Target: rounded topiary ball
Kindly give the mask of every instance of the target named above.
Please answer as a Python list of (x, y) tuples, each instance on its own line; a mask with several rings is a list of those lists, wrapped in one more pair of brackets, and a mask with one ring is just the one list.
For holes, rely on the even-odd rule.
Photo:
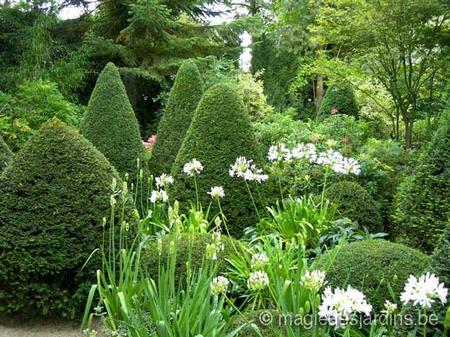
[[(186, 264), (190, 258), (192, 270), (197, 270), (205, 265), (207, 256), (206, 251), (207, 245), (214, 242), (214, 238), (212, 234), (181, 234), (176, 240), (176, 268), (177, 272), (176, 279), (176, 284), (186, 279)], [(157, 240), (151, 241), (146, 248), (142, 261), (143, 268), (147, 270), (150, 277), (157, 281), (160, 264), (162, 266), (167, 265), (171, 241), (175, 241), (172, 236), (166, 236), (162, 238), (162, 249), (161, 256), (158, 250), (158, 244)], [(230, 255), (235, 253), (235, 247), (239, 252), (242, 248), (241, 243), (237, 240), (222, 234), (221, 239), (224, 249), (218, 252), (216, 261), (218, 268), (218, 273), (220, 274), (226, 271), (226, 260)]]
[(379, 232), (383, 230), (383, 223), (381, 213), (378, 204), (364, 188), (355, 182), (346, 181), (343, 181), (332, 184), (326, 191), (326, 196), (332, 203), (336, 205), (341, 216), (350, 218), (353, 221), (358, 221), (359, 226), (366, 227), (371, 232)]
[(102, 219), (111, 213), (111, 182), (116, 179), (117, 185), (121, 186), (118, 174), (105, 157), (92, 144), (73, 129), (56, 119), (52, 119), (44, 124), (41, 128), (21, 149), (7, 167), (0, 178), (0, 313), (14, 313), (19, 312), (44, 315), (51, 314), (71, 316), (78, 312), (84, 303), (90, 284), (95, 280), (95, 272), (99, 267), (98, 253), (85, 265), (89, 256), (95, 249), (100, 247), (103, 233)]
[(352, 87), (346, 84), (335, 84), (327, 89), (321, 104), (319, 111), (319, 116), (325, 118), (330, 115), (340, 114), (344, 114), (349, 115), (356, 117), (359, 115), (359, 108)]
[(410, 275), (420, 276), (428, 267), (430, 262), (430, 258), (419, 251), (401, 244), (394, 243), (384, 240), (367, 240), (363, 241), (358, 241), (333, 248), (329, 253), (321, 256), (316, 263), (317, 268), (324, 268), (331, 260), (332, 256), (337, 255), (327, 271), (326, 279), (331, 287), (346, 287), (348, 284), (360, 290), (366, 295), (369, 302), (377, 308), (381, 307), (386, 299), (392, 300), (389, 291), (389, 287), (393, 287), (391, 288), (398, 297), (403, 290), (405, 283)]

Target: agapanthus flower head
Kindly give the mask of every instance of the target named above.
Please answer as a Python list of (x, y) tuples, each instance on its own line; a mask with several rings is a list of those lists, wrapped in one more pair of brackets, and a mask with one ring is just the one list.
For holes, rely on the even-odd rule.
[(229, 173), (230, 177), (235, 177), (242, 178), (248, 181), (253, 181), (262, 182), (268, 180), (268, 175), (264, 174), (262, 170), (255, 165), (252, 160), (248, 160), (244, 157), (238, 157), (235, 162), (235, 163), (230, 166)]
[(153, 190), (151, 193), (150, 199), (151, 203), (155, 203), (159, 201), (162, 202), (167, 202), (168, 200), (168, 194), (163, 190)]
[(216, 199), (223, 198), (225, 195), (224, 190), (222, 186), (215, 186), (211, 188), (210, 192), (206, 192), (213, 198)]
[(400, 298), (403, 304), (411, 303), (414, 305), (418, 305), (423, 308), (430, 308), (437, 299), (444, 305), (447, 301), (448, 289), (444, 287), (444, 283), (440, 283), (438, 277), (434, 274), (429, 272), (417, 278), (412, 275), (410, 275), (405, 285), (404, 291), (402, 293)]
[(186, 163), (183, 168), (184, 173), (188, 175), (189, 176), (193, 176), (198, 175), (202, 172), (203, 168), (203, 166), (200, 161), (196, 160), (198, 159), (193, 158), (190, 162)]
[(251, 291), (258, 291), (263, 289), (269, 285), (269, 278), (266, 272), (262, 271), (255, 271), (250, 274), (248, 279), (247, 282), (247, 288)]
[(156, 185), (159, 189), (160, 188), (166, 187), (174, 183), (174, 178), (171, 176), (164, 173), (157, 177), (155, 179)]
[(252, 256), (251, 265), (252, 269), (255, 270), (261, 270), (269, 263), (269, 259), (266, 253), (262, 252), (261, 253), (257, 253)]
[(315, 292), (319, 291), (326, 283), (325, 278), (326, 275), (325, 272), (318, 270), (313, 270), (311, 271), (306, 271), (304, 275), (302, 276), (301, 280), (301, 284), (306, 288), (311, 290)]
[(302, 160), (303, 159), (307, 160), (312, 163), (316, 161), (317, 155), (317, 150), (315, 145), (311, 143), (306, 144), (302, 143), (300, 143), (292, 149), (292, 156), (293, 158)]
[(216, 277), (212, 280), (210, 285), (211, 295), (215, 296), (221, 294), (225, 294), (230, 283), (230, 282), (226, 277), (222, 276), (217, 276), (219, 277)]
[(381, 312), (386, 314), (388, 315), (392, 315), (397, 309), (397, 304), (393, 303), (388, 300), (387, 299), (384, 303), (384, 308)]
[(268, 160), (272, 162), (278, 161), (279, 162), (283, 161), (285, 162), (289, 162), (292, 158), (292, 152), (288, 149), (284, 143), (280, 143), (279, 145), (274, 145), (270, 146), (268, 154)]
[(372, 310), (372, 306), (368, 304), (363, 293), (349, 286), (346, 289), (337, 288), (333, 291), (330, 287), (326, 288), (322, 297), (322, 302), (319, 307), (319, 315), (321, 319), (326, 320), (329, 324), (338, 328), (344, 327), (354, 314), (363, 314), (368, 316)]

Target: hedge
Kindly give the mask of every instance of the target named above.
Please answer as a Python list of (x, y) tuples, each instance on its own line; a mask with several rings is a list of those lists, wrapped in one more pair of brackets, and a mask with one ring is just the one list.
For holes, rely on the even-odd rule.
[(0, 174), (4, 168), (5, 169), (10, 159), (12, 158), (13, 154), (9, 147), (8, 146), (4, 141), (1, 135), (0, 136)]
[(359, 112), (359, 108), (355, 96), (353, 89), (349, 85), (345, 84), (335, 84), (327, 89), (322, 101), (319, 111), (319, 115), (321, 118), (325, 118), (330, 115), (339, 114), (344, 114), (353, 116), (358, 118)]

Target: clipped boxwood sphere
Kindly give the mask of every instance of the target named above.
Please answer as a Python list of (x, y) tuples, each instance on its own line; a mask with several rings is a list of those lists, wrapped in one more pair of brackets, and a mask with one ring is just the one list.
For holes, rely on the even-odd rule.
[[(202, 263), (206, 262), (206, 249), (208, 244), (214, 243), (214, 237), (210, 234), (181, 234), (175, 242), (177, 254), (176, 267), (177, 272), (176, 279), (177, 283), (186, 279), (186, 264), (190, 255), (192, 263), (192, 269), (197, 270), (202, 267)], [(155, 280), (157, 280), (158, 274), (159, 264), (166, 265), (169, 257), (169, 249), (171, 241), (173, 241), (173, 237), (169, 236), (162, 237), (162, 247), (161, 256), (158, 250), (158, 245), (157, 240), (151, 241), (146, 248), (142, 262), (144, 268), (148, 271), (148, 275)], [(230, 255), (235, 253), (235, 248), (239, 251), (242, 249), (239, 241), (227, 236), (222, 235), (221, 240), (224, 249), (217, 253), (217, 258), (216, 260), (219, 274), (226, 272), (226, 260)]]
[(151, 172), (156, 176), (162, 173), (169, 173), (188, 129), (193, 115), (199, 102), (203, 92), (203, 81), (196, 65), (193, 61), (189, 60), (184, 62), (178, 70), (174, 84), (171, 90), (164, 114), (158, 126), (157, 139), (152, 149)]
[(8, 146), (4, 141), (1, 135), (0, 136), (0, 174), (4, 168), (6, 168), (7, 165), (10, 159), (12, 158), (13, 154), (9, 147)]
[(52, 313), (65, 316), (73, 316), (85, 302), (86, 291), (95, 277), (95, 270), (99, 267), (94, 257), (81, 272), (82, 267), (91, 253), (100, 246), (100, 241), (103, 232), (102, 219), (110, 214), (111, 184), (114, 177), (120, 185), (118, 174), (105, 157), (87, 140), (77, 132), (55, 118), (43, 124), (41, 128), (21, 149), (7, 167), (0, 179), (0, 313), (10, 313), (17, 312), (46, 315)]
[[(230, 165), (234, 164), (238, 157), (243, 156), (254, 161), (257, 166), (261, 167), (261, 158), (257, 146), (251, 123), (242, 101), (234, 89), (224, 84), (216, 84), (205, 92), (198, 106), (172, 169), (175, 180), (174, 189), (174, 195), (176, 199), (185, 204), (196, 199), (194, 179), (183, 172), (183, 166), (194, 158), (200, 161), (204, 168), (197, 180), (200, 200), (205, 208), (209, 205), (211, 199), (207, 192), (214, 186), (220, 186), (224, 188), (225, 196), (221, 201), (223, 210), (228, 220), (228, 227), (231, 235), (241, 237), (244, 228), (255, 224), (257, 220), (254, 208), (243, 180), (235, 177), (230, 177), (229, 171)], [(212, 214), (217, 211), (213, 202)]]
[(344, 114), (349, 115), (356, 117), (359, 115), (359, 108), (357, 104), (353, 89), (349, 85), (343, 84), (337, 84), (328, 88), (321, 103), (319, 114), (323, 119), (330, 115), (340, 114)]
[(144, 148), (141, 139), (138, 123), (129, 100), (124, 86), (121, 80), (118, 70), (113, 63), (108, 63), (99, 76), (80, 125), (80, 133), (93, 143), (96, 148), (100, 150), (117, 170), (120, 173), (129, 173), (131, 177), (135, 177), (137, 172), (136, 165), (137, 158), (144, 164)]
[(336, 205), (341, 216), (350, 218), (353, 221), (358, 221), (359, 226), (365, 226), (372, 233), (383, 231), (383, 225), (382, 218), (378, 204), (365, 189), (356, 182), (346, 181), (342, 181), (332, 184), (326, 191), (326, 196), (332, 203)]
[(429, 253), (433, 251), (449, 222), (450, 216), (450, 125), (450, 106), (441, 116), (439, 127), (428, 145), (424, 149), (415, 168), (412, 176), (408, 176), (400, 185), (395, 196), (394, 211), (392, 216), (395, 227), (393, 229), (398, 241), (403, 242)]
[(319, 269), (328, 263), (337, 249), (337, 255), (333, 263), (328, 270), (326, 276), (328, 283), (331, 287), (344, 287), (350, 285), (361, 291), (366, 295), (369, 302), (377, 308), (381, 307), (386, 299), (392, 300), (388, 288), (388, 282), (398, 297), (402, 291), (407, 280), (410, 275), (420, 276), (428, 267), (430, 262), (430, 258), (419, 251), (401, 244), (394, 243), (384, 240), (366, 240), (353, 242), (342, 246), (337, 246), (327, 254), (321, 256), (316, 264)]

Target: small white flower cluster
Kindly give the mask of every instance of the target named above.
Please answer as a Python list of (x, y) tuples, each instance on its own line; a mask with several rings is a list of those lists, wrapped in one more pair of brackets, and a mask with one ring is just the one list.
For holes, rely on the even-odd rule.
[(267, 256), (264, 252), (260, 253), (256, 253), (252, 256), (251, 265), (252, 269), (255, 270), (261, 270), (270, 262), (268, 257)]
[(302, 276), (301, 280), (301, 284), (306, 288), (314, 292), (316, 292), (320, 290), (326, 283), (325, 279), (326, 275), (325, 272), (318, 270), (311, 270), (313, 271), (308, 271)]
[(225, 195), (224, 190), (222, 186), (215, 186), (211, 188), (210, 192), (206, 192), (212, 197), (210, 198), (216, 199), (223, 198)]
[(297, 144), (292, 150), (289, 150), (285, 144), (282, 143), (278, 145), (273, 145), (269, 148), (268, 159), (272, 162), (290, 162), (292, 159), (305, 160), (312, 164), (328, 166), (335, 172), (339, 174), (352, 174), (359, 175), (361, 171), (361, 168), (357, 160), (343, 156), (339, 151), (329, 150), (325, 152), (318, 152), (316, 146), (311, 143), (306, 144), (302, 143)]
[(327, 321), (331, 326), (335, 326), (335, 328), (340, 328), (345, 326), (345, 325), (355, 314), (362, 313), (368, 316), (372, 310), (372, 306), (368, 304), (363, 293), (349, 286), (348, 285), (347, 289), (335, 288), (334, 293), (330, 287), (326, 288), (322, 297), (322, 302), (319, 307), (319, 316)]
[(258, 291), (263, 289), (269, 285), (269, 278), (266, 272), (257, 270), (251, 273), (247, 281), (247, 288), (251, 291)]
[(211, 294), (212, 296), (216, 296), (220, 294), (225, 294), (230, 283), (230, 282), (226, 277), (222, 276), (219, 276), (214, 278), (211, 282), (210, 286)]
[(167, 192), (163, 189), (171, 185), (174, 181), (173, 177), (164, 173), (160, 176), (155, 178), (155, 183), (157, 187), (157, 190), (152, 190), (150, 198), (150, 202), (154, 204), (157, 202), (164, 202), (162, 203), (168, 202), (169, 198)]
[(193, 158), (190, 162), (186, 163), (183, 168), (184, 173), (189, 176), (195, 176), (200, 174), (203, 170), (203, 166), (200, 161), (196, 160), (198, 159)]
[(384, 310), (380, 311), (388, 315), (392, 315), (397, 309), (397, 304), (393, 303), (388, 300), (386, 300), (384, 304)]
[(242, 178), (248, 181), (256, 181), (260, 183), (268, 179), (268, 175), (264, 174), (262, 170), (255, 165), (252, 160), (248, 160), (244, 157), (241, 156), (236, 159), (235, 163), (230, 166), (229, 173), (230, 177), (235, 177)]
[(423, 308), (430, 308), (434, 302), (439, 299), (443, 305), (447, 302), (448, 289), (444, 287), (444, 283), (439, 283), (439, 278), (434, 274), (428, 272), (417, 279), (417, 278), (412, 275), (408, 279), (400, 298), (403, 304), (406, 304), (410, 302), (414, 305), (418, 305)]

